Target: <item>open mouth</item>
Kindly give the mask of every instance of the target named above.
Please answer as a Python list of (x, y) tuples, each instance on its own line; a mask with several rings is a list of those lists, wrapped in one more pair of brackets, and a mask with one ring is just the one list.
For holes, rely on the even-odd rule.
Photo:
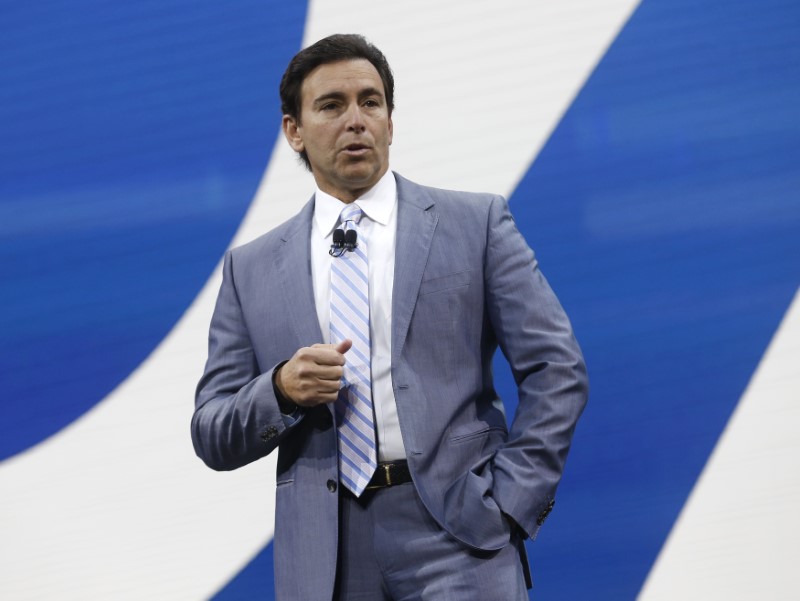
[(344, 151), (348, 154), (353, 155), (358, 155), (363, 154), (369, 151), (369, 147), (365, 145), (361, 144), (351, 144), (344, 147)]

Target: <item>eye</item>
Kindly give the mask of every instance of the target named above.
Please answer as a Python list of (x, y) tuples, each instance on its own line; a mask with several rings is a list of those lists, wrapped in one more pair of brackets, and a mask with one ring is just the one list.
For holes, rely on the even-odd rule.
[(331, 102), (332, 103), (327, 103), (321, 106), (320, 110), (324, 111), (328, 111), (333, 110), (336, 108), (336, 104)]
[(375, 99), (368, 99), (364, 102), (364, 106), (372, 108), (380, 107), (380, 103)]

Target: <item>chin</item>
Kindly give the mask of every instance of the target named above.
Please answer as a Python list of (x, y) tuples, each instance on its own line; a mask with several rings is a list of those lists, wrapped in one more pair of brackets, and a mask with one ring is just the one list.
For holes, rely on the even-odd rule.
[(380, 171), (370, 166), (364, 165), (362, 166), (358, 166), (354, 168), (347, 169), (344, 174), (344, 178), (354, 183), (366, 183), (373, 178), (376, 178), (378, 172)]

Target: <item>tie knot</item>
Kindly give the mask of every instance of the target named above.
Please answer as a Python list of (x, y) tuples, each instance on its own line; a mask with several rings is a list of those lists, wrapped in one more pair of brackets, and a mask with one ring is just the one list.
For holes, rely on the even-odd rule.
[(362, 210), (356, 203), (351, 203), (345, 207), (342, 211), (340, 215), (340, 220), (343, 225), (347, 224), (348, 222), (352, 222), (358, 224), (363, 214)]

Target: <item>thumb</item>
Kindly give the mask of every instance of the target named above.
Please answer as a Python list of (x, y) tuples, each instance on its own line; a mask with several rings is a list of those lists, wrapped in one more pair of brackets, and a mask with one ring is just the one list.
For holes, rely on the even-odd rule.
[(352, 346), (352, 340), (348, 339), (344, 339), (344, 340), (337, 344), (334, 348), (336, 351), (342, 354), (346, 353)]

